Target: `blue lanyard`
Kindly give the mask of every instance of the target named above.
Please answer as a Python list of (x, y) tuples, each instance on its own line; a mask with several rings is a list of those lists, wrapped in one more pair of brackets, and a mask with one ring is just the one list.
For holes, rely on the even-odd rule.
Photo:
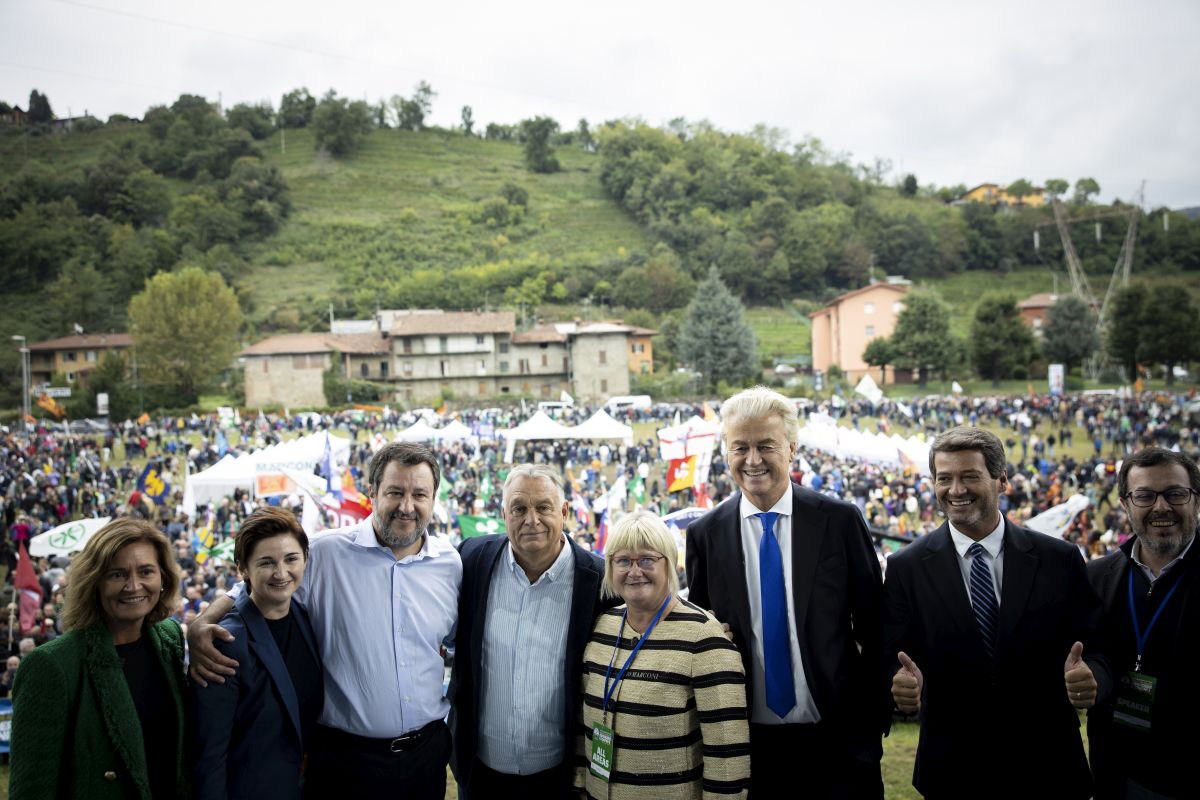
[(1143, 634), (1140, 626), (1134, 600), (1133, 586), (1134, 582), (1133, 570), (1139, 567), (1135, 564), (1131, 564), (1129, 573), (1128, 586), (1128, 601), (1135, 637), (1137, 654), (1134, 671), (1140, 673), (1142, 664), (1142, 656), (1151, 631), (1158, 619), (1163, 609), (1179, 585), (1181, 581), (1177, 580), (1160, 602)]
[(631, 652), (615, 679), (610, 686), (609, 681), (616, 653), (620, 645), (620, 641), (625, 625), (628, 609), (623, 612), (622, 619), (617, 642), (614, 646), (614, 650), (606, 673), (603, 711), (607, 715), (609, 704), (618, 684), (623, 677), (639, 651), (660, 619), (671, 599), (672, 595), (669, 593), (648, 627)]

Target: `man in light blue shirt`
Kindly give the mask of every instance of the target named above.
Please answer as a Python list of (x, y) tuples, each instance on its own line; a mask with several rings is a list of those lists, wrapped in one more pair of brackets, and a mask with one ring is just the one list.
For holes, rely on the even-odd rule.
[[(444, 670), (440, 647), (455, 623), (463, 568), (457, 552), (444, 540), (427, 534), (440, 473), (435, 454), (425, 445), (392, 442), (373, 457), (368, 474), (374, 512), (365, 522), (313, 537), (304, 583), (293, 596), (308, 608), (325, 671), (325, 702), (316, 739), (309, 750), (306, 792), (315, 796), (443, 798), (451, 740), (444, 720), (450, 708), (442, 690)], [(194, 679), (219, 680), (237, 667), (213, 647), (213, 636), (228, 639), (230, 634), (209, 622), (220, 618), (234, 601), (223, 598), (215, 602), (189, 634)]]
[(507, 475), (502, 502), (507, 535), (472, 538), (462, 543), (463, 575), (452, 686), (453, 708), (451, 723), (455, 745), (454, 768), (461, 798), (564, 797), (569, 790), (574, 731), (571, 727), (581, 704), (582, 652), (598, 613), (612, 604), (599, 599), (604, 561), (570, 541), (563, 531), (570, 512), (559, 473), (547, 465), (518, 465)]

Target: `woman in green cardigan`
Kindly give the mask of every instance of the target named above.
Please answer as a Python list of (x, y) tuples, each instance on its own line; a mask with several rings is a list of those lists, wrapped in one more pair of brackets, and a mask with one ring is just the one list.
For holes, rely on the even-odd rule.
[(165, 535), (145, 521), (122, 518), (111, 522), (93, 536), (70, 566), (70, 584), (62, 617), (65, 634), (34, 650), (23, 662), (14, 685), (10, 783), (11, 798), (141, 798), (145, 800), (187, 797), (184, 765), (183, 644), (180, 626), (169, 617), (179, 598), (180, 573)]

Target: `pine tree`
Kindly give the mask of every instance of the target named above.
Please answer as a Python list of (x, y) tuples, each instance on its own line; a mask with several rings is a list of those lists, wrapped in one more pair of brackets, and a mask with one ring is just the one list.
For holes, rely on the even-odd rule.
[(722, 281), (718, 270), (714, 265), (706, 278), (698, 285), (694, 296), (686, 311), (678, 345), (681, 358), (694, 369), (701, 373), (709, 390), (715, 390), (719, 381), (735, 384), (757, 374), (757, 343), (753, 332), (745, 320), (743, 306)]

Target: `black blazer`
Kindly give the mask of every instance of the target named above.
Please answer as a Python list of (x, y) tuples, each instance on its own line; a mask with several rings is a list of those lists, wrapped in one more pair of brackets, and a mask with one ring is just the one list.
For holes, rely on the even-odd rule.
[(1091, 794), (1091, 780), (1079, 732), (1079, 716), (1067, 698), (1063, 667), (1074, 641), (1083, 641), (1085, 659), (1095, 674), (1103, 697), (1112, 689), (1107, 660), (1088, 649), (1098, 631), (1099, 601), (1087, 582), (1084, 562), (1077, 547), (1054, 537), (1018, 527), (1005, 518), (1003, 572), (995, 661), (986, 656), (947, 523), (888, 558), (884, 625), (887, 683), (898, 668), (897, 651), (904, 651), (923, 673), (924, 686), (920, 716), (921, 732), (912, 783), (923, 794), (938, 797), (1024, 797), (1086, 798)]
[[(1088, 712), (1088, 740), (1098, 800), (1124, 797), (1125, 778), (1130, 774), (1145, 787), (1169, 796), (1186, 796), (1195, 792), (1194, 725), (1200, 714), (1200, 693), (1192, 673), (1200, 658), (1200, 543), (1194, 542), (1181, 563), (1172, 569), (1183, 571), (1178, 587), (1170, 600), (1174, 613), (1164, 615), (1152, 632), (1152, 648), (1159, 648), (1159, 663), (1147, 671), (1157, 679), (1152, 729), (1149, 734), (1133, 733), (1124, 736), (1113, 721), (1113, 698), (1099, 703)], [(1101, 645), (1116, 678), (1133, 668), (1137, 650), (1127, 616), (1129, 570), (1134, 567), (1130, 556), (1135, 539), (1130, 539), (1115, 554), (1087, 563), (1088, 578), (1099, 595), (1104, 613), (1104, 635)], [(1145, 757), (1131, 755), (1123, 745), (1132, 738), (1142, 740)]]
[[(219, 649), (239, 662), (237, 673), (222, 684), (211, 683), (206, 689), (191, 685), (195, 747), (194, 770), (195, 797), (199, 800), (211, 798), (300, 798), (303, 754), (310, 744), (302, 741), (302, 724), (297, 696), (285, 663), (260, 611), (245, 593), (219, 624), (236, 638), (232, 643), (217, 642)], [(293, 599), (290, 610), (318, 665), (321, 661), (309, 617), (302, 604)]]
[[(469, 790), (476, 749), (481, 668), (488, 599), (491, 579), (509, 541), (504, 534), (465, 539), (460, 548), (463, 570), (463, 581), (460, 589), (454, 660), (449, 697), (452, 707), (449, 719), (453, 737), (452, 767), (458, 783)], [(570, 785), (578, 718), (582, 707), (582, 674), (583, 652), (599, 613), (620, 603), (619, 599), (601, 600), (599, 594), (604, 572), (604, 559), (583, 549), (568, 537), (574, 560), (572, 603), (562, 676), (567, 686), (563, 772), (564, 792)]]
[[(882, 752), (880, 738), (889, 716), (881, 711), (883, 694), (877, 671), (882, 648), (881, 627), (882, 586), (879, 563), (861, 513), (854, 506), (792, 484), (792, 601), (805, 676), (821, 719), (831, 734), (842, 738), (852, 758), (874, 764), (877, 771)], [(713, 612), (717, 619), (732, 626), (733, 641), (742, 655), (746, 673), (748, 708), (753, 705), (752, 626), (741, 537), (740, 493), (736, 493), (688, 528), (686, 538), (686, 562), (690, 602)]]

